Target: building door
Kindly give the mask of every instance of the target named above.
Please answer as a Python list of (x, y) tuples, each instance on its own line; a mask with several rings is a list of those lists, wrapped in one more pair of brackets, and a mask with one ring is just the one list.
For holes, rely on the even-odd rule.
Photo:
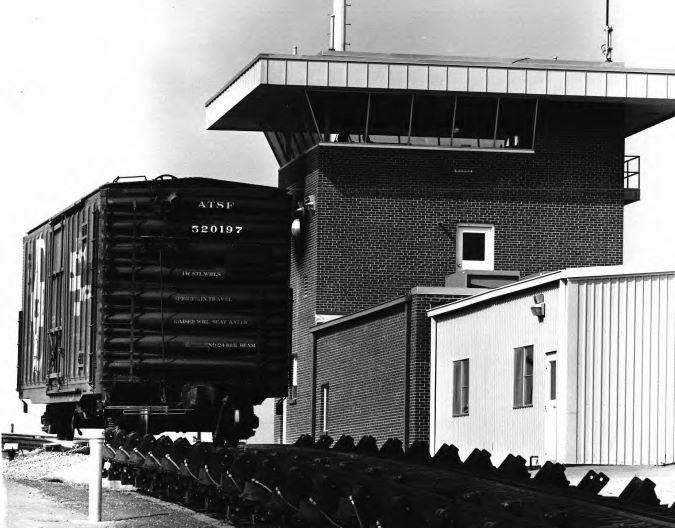
[(545, 369), (545, 379), (544, 432), (544, 439), (545, 461), (556, 461), (557, 456), (557, 369), (556, 352), (550, 352), (546, 354)]
[(494, 270), (494, 226), (481, 224), (459, 224), (457, 227), (457, 241), (456, 264), (458, 270)]

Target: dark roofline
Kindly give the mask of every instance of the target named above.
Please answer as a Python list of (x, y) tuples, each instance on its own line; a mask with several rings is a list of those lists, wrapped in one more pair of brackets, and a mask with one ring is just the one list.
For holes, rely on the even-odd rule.
[(47, 224), (52, 223), (64, 216), (68, 213), (82, 207), (86, 200), (105, 189), (121, 185), (136, 187), (147, 185), (157, 184), (162, 181), (179, 182), (186, 184), (192, 183), (199, 180), (209, 184), (214, 184), (218, 186), (229, 187), (235, 186), (236, 187), (263, 188), (278, 191), (285, 194), (286, 191), (275, 186), (262, 185), (243, 182), (235, 182), (227, 180), (222, 180), (214, 178), (194, 177), (181, 177), (174, 180), (163, 180), (151, 179), (140, 181), (127, 181), (123, 180), (104, 183), (76, 201), (48, 218), (44, 221), (27, 231), (25, 236), (29, 235)]

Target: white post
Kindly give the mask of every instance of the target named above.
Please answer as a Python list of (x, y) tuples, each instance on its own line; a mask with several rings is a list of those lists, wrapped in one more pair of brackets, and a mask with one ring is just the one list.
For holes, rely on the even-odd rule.
[(346, 9), (347, 5), (346, 0), (334, 0), (333, 5), (332, 31), (331, 44), (336, 51), (345, 51), (346, 43)]
[(104, 430), (89, 430), (88, 433), (90, 452), (89, 459), (90, 467), (89, 490), (88, 520), (91, 522), (101, 522), (102, 490), (102, 453), (104, 438)]

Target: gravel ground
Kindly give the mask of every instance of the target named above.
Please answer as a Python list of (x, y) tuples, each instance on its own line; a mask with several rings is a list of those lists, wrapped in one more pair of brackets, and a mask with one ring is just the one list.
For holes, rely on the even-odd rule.
[[(2, 478), (0, 482), (0, 525), (10, 528), (51, 528), (57, 524), (63, 528), (96, 526), (86, 522), (88, 499), (87, 475), (88, 457), (82, 454), (70, 454), (66, 452), (46, 452), (41, 449), (18, 455), (13, 461), (2, 459)], [(133, 492), (119, 489), (103, 489), (103, 522), (97, 526), (112, 526), (123, 528), (223, 528), (231, 525), (184, 508)]]
[[(24, 451), (24, 454), (17, 454), (14, 460), (10, 461), (5, 459), (2, 460), (2, 474), (4, 478), (15, 480), (35, 480), (49, 478), (53, 474), (57, 472), (66, 472), (74, 467), (80, 468), (86, 465), (87, 455), (77, 453), (73, 454), (65, 452), (48, 452), (41, 450), (35, 450), (33, 451)], [(80, 473), (80, 469), (75, 473)]]

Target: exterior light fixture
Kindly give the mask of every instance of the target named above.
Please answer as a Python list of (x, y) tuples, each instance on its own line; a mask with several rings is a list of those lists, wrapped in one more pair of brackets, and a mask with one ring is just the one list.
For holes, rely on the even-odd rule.
[(542, 293), (534, 294), (533, 300), (535, 304), (530, 308), (533, 315), (537, 317), (541, 321), (545, 316), (545, 309), (544, 296)]
[(299, 218), (297, 218), (292, 221), (291, 228), (291, 234), (293, 238), (297, 238), (300, 237), (302, 230), (301, 226), (301, 222)]
[(537, 317), (541, 320), (545, 317), (545, 305), (543, 302), (542, 304), (534, 305), (530, 308), (533, 315)]
[(316, 199), (314, 195), (309, 195), (304, 198), (304, 207), (305, 211), (308, 211), (314, 213), (316, 212)]

